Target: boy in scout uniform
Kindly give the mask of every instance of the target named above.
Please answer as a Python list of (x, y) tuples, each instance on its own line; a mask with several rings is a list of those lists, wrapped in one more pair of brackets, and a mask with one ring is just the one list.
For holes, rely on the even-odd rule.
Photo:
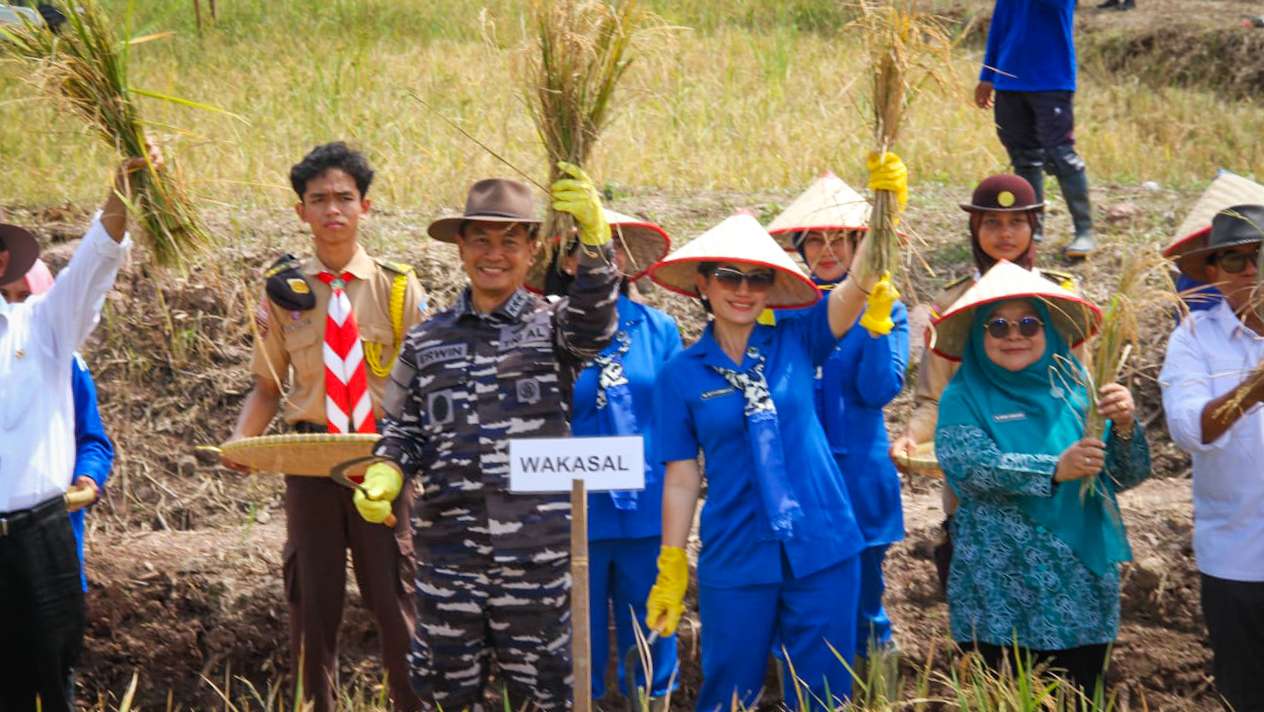
[[(385, 385), (406, 330), (420, 321), (426, 300), (411, 267), (370, 257), (358, 243), (357, 223), (372, 207), (366, 194), (374, 174), (364, 157), (340, 141), (316, 147), (291, 170), (291, 183), (299, 198), (295, 212), (312, 231), (315, 254), (302, 261), (286, 254), (266, 272), (267, 285), (255, 315), (257, 333), (251, 367), (255, 380), (232, 436), (234, 440), (263, 434), (284, 402), (283, 419), (300, 433), (376, 433)], [(284, 551), (284, 580), (289, 609), (294, 670), (301, 668), (303, 695), (320, 712), (332, 711), (337, 668), (337, 637), (345, 594), (346, 550), (350, 547), (359, 589), (378, 626), (394, 708), (413, 711), (419, 704), (408, 684), (406, 653), (413, 625), (413, 609), (403, 584), (411, 579), (411, 543), (407, 524), (393, 530), (365, 522), (354, 510), (351, 491), (326, 478), (286, 476), (287, 541)], [(398, 521), (407, 523), (406, 500), (395, 503)]]

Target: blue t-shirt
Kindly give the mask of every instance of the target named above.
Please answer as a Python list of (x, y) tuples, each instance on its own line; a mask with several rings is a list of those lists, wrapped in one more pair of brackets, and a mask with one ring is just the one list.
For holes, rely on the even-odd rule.
[[(76, 354), (72, 364), (72, 377), (71, 381), (75, 416), (76, 459), (71, 481), (71, 485), (79, 476), (90, 476), (96, 483), (99, 491), (103, 493), (114, 460), (114, 449), (111, 441), (106, 434), (99, 414), (96, 389), (91, 375), (81, 357)], [(86, 510), (80, 510), (69, 515), (71, 525), (75, 537), (80, 564), (81, 582), (84, 592), (87, 588), (83, 551), (84, 521)]]
[(992, 82), (996, 90), (1018, 92), (1076, 91), (1076, 57), (1073, 39), (1075, 0), (997, 0), (990, 23), (980, 81)]
[[(622, 362), (624, 374), (629, 382), (637, 423), (643, 437), (646, 468), (646, 487), (638, 493), (636, 510), (616, 510), (609, 492), (598, 492), (588, 495), (589, 540), (627, 539), (661, 536), (663, 467), (654, 457), (653, 387), (659, 372), (670, 359), (681, 351), (682, 343), (677, 326), (673, 319), (661, 311), (635, 302), (621, 294), (617, 306), (619, 329), (629, 335), (631, 344)], [(590, 363), (580, 374), (574, 384), (571, 432), (577, 436), (612, 435), (604, 429), (595, 405), (600, 368)], [(609, 354), (619, 349), (616, 339), (602, 353)]]
[[(699, 341), (672, 359), (658, 379), (654, 401), (657, 460), (666, 462), (696, 459), (700, 449), (705, 459), (707, 494), (701, 514), (702, 549), (698, 566), (699, 584), (718, 588), (778, 583), (783, 580), (783, 554), (793, 576), (799, 579), (848, 559), (864, 548), (863, 537), (855, 521), (845, 484), (813, 406), (815, 373), (838, 345), (828, 323), (828, 300), (823, 300), (800, 317), (772, 326), (756, 326), (747, 343), (766, 357), (765, 374), (777, 412), (786, 470), (804, 515), (790, 540), (779, 542), (768, 523), (754, 473), (755, 466), (746, 432), (744, 397), (711, 367), (736, 367), (713, 337), (713, 326), (708, 326)], [(743, 370), (753, 367), (755, 360), (748, 353), (739, 367)]]

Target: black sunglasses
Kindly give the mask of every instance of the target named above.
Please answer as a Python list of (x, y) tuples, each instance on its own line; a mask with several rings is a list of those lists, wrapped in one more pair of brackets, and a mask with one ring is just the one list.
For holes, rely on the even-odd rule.
[(1025, 316), (1014, 322), (999, 317), (988, 320), (984, 327), (988, 335), (996, 339), (1003, 339), (1011, 335), (1013, 327), (1017, 327), (1019, 334), (1026, 338), (1031, 338), (1040, 333), (1044, 324), (1042, 320), (1033, 316)]
[(1258, 263), (1259, 257), (1259, 249), (1246, 253), (1229, 252), (1211, 255), (1208, 259), (1208, 264), (1218, 264), (1219, 268), (1228, 273), (1237, 274), (1245, 270), (1248, 263)]
[(745, 272), (729, 267), (719, 267), (712, 271), (711, 276), (727, 288), (734, 290), (739, 289), (744, 281), (752, 291), (768, 291), (775, 281), (775, 273), (770, 270), (760, 270), (749, 272)]

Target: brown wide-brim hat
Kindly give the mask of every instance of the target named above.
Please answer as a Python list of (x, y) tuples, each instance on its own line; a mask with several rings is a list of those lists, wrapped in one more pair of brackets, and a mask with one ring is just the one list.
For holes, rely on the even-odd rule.
[(652, 267), (648, 274), (654, 282), (670, 290), (689, 297), (699, 297), (696, 283), (699, 263), (733, 263), (770, 268), (775, 272), (775, 280), (768, 294), (767, 307), (772, 309), (805, 307), (815, 303), (821, 298), (821, 292), (759, 223), (753, 216), (742, 214), (730, 217), (692, 240)]
[(1096, 305), (1036, 273), (1006, 260), (997, 263), (939, 317), (932, 322), (933, 330), (931, 348), (936, 354), (953, 361), (960, 361), (967, 345), (975, 311), (985, 305), (1020, 299), (1040, 299), (1047, 307), (1055, 328), (1073, 349), (1096, 333), (1102, 318), (1101, 311)]
[[(663, 228), (651, 222), (638, 219), (603, 207), (605, 219), (611, 228), (613, 246), (625, 254), (628, 271), (624, 276), (632, 282), (645, 276), (651, 267), (669, 253), (671, 244), (670, 237)], [(524, 287), (540, 295), (544, 292), (547, 273), (553, 262), (541, 251), (529, 271)]]
[(7, 267), (0, 276), (0, 285), (6, 285), (23, 278), (32, 267), (39, 255), (39, 245), (33, 234), (18, 226), (7, 224), (0, 224), (0, 248), (9, 251), (9, 259)]
[(989, 177), (980, 182), (973, 192), (969, 203), (962, 203), (958, 206), (967, 212), (1024, 212), (1044, 209), (1045, 203), (1037, 201), (1035, 190), (1029, 182), (1020, 176), (1012, 174), (997, 174)]
[(826, 231), (867, 231), (872, 207), (865, 198), (832, 172), (826, 172), (798, 197), (768, 225), (767, 230), (786, 251), (796, 251), (795, 239), (800, 233), (813, 230)]
[(1202, 237), (1190, 243), (1177, 259), (1177, 266), (1184, 275), (1201, 282), (1210, 282), (1211, 278), (1207, 271), (1209, 256), (1219, 251), (1241, 245), (1260, 244), (1264, 238), (1264, 205), (1258, 204), (1228, 206), (1215, 215), (1210, 226)]
[(536, 226), (542, 222), (537, 216), (535, 204), (530, 188), (524, 183), (508, 179), (484, 179), (473, 184), (468, 193), (464, 212), (460, 215), (440, 218), (429, 224), (427, 232), (433, 239), (453, 243), (457, 241), (462, 224), (469, 221), (516, 223)]
[(1179, 269), (1188, 276), (1199, 281), (1205, 281), (1205, 255), (1196, 259), (1186, 259), (1189, 255), (1204, 250), (1207, 246), (1213, 220), (1218, 213), (1232, 206), (1248, 204), (1264, 204), (1264, 185), (1227, 171), (1221, 171), (1196, 202), (1177, 230), (1173, 240), (1163, 251), (1164, 256), (1176, 261)]
[[(328, 476), (334, 467), (350, 460), (369, 457), (381, 436), (375, 433), (328, 434), (322, 433), (305, 433), (251, 437), (224, 443), (220, 447), (223, 457), (258, 472), (319, 477)], [(362, 468), (349, 474), (356, 475), (364, 473)]]

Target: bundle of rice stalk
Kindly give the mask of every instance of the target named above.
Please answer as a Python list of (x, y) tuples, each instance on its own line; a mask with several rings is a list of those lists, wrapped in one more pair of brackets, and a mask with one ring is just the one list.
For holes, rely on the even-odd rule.
[[(103, 140), (127, 157), (148, 157), (147, 140), (136, 97), (148, 96), (200, 108), (213, 108), (129, 86), (127, 66), (129, 47), (164, 36), (153, 35), (120, 41), (108, 21), (106, 11), (94, 0), (80, 0), (62, 8), (68, 20), (58, 35), (42, 24), (27, 23), (19, 28), (0, 28), (0, 57), (19, 64), (32, 82), (84, 121)], [(151, 164), (132, 176), (126, 200), (158, 265), (179, 265), (192, 254), (212, 243), (186, 190), (169, 161), (161, 167)]]
[[(535, 33), (534, 41), (522, 51), (519, 66), (522, 94), (549, 158), (551, 183), (562, 176), (556, 166), (557, 160), (566, 161), (582, 167), (587, 163), (602, 130), (610, 122), (615, 88), (631, 63), (630, 48), (634, 38), (653, 15), (640, 9), (636, 0), (531, 0), (531, 17)], [(574, 225), (570, 217), (550, 211), (545, 223), (546, 236), (562, 236), (562, 248), (570, 240)]]
[[(952, 43), (942, 19), (916, 9), (914, 0), (860, 0), (858, 19), (852, 23), (859, 28), (867, 49), (872, 80), (870, 95), (875, 153), (882, 154), (894, 150), (910, 104), (928, 80), (943, 85), (942, 68), (949, 66)], [(901, 212), (897, 197), (892, 191), (878, 190), (875, 194), (869, 229), (866, 265), (870, 274), (893, 273), (898, 265), (899, 245), (896, 229)]]

